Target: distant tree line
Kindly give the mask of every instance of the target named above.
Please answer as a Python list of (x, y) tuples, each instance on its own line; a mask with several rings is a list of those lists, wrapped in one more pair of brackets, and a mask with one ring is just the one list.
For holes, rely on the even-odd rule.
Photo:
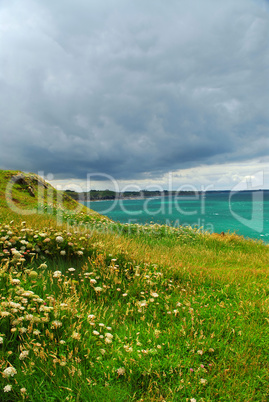
[(134, 191), (116, 192), (106, 189), (108, 190), (91, 190), (88, 192), (80, 192), (80, 193), (69, 190), (66, 190), (66, 193), (72, 198), (76, 200), (92, 201), (103, 200), (125, 199), (134, 198), (143, 198), (167, 196), (171, 195), (184, 196), (191, 196), (196, 193), (193, 191), (182, 191), (178, 192), (174, 191), (170, 192), (166, 190), (162, 191), (157, 190), (155, 191), (144, 190), (138, 191)]

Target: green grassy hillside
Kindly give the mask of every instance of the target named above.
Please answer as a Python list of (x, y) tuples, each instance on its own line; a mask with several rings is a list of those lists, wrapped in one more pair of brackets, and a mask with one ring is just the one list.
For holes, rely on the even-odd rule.
[[(49, 208), (63, 208), (67, 210), (76, 210), (79, 204), (75, 201), (64, 192), (55, 190), (50, 184), (34, 173), (26, 173), (19, 171), (0, 170), (0, 207), (5, 209), (9, 208), (18, 207), (20, 212), (24, 210), (26, 212), (34, 209), (39, 213), (44, 206), (44, 211)], [(78, 209), (82, 209), (81, 205)], [(87, 210), (84, 207), (84, 212)]]
[(0, 383), (1, 401), (182, 401), (191, 402), (234, 401), (265, 402), (269, 400), (269, 346), (268, 315), (269, 293), (268, 277), (269, 247), (261, 243), (247, 240), (232, 234), (223, 236), (204, 234), (188, 228), (169, 228), (159, 225), (144, 226), (117, 224), (78, 204), (62, 193), (58, 192), (36, 175), (10, 171), (0, 171)]

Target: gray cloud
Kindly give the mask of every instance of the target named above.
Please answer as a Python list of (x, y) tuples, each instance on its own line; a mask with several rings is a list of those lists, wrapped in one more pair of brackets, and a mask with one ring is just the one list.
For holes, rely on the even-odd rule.
[(84, 178), (87, 173), (98, 172), (108, 173), (119, 179), (140, 179), (147, 175), (159, 177), (171, 170), (195, 167), (201, 164), (227, 163), (265, 157), (268, 153), (269, 55), (268, 43), (269, 25), (269, 6), (264, 0), (229, 0), (225, 2), (205, 0), (202, 5), (193, 0), (165, 4), (161, 1), (87, 1), (40, 1), (3, 1), (0, 6), (0, 107), (1, 129), (0, 168), (50, 172), (63, 177)]

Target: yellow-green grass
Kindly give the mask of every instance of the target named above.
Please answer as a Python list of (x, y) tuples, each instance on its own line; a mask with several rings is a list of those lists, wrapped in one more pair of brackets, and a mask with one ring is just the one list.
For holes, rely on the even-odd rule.
[[(79, 207), (74, 204), (56, 205), (60, 197), (55, 191), (55, 206), (42, 210), (35, 204), (38, 214), (20, 216), (6, 206), (1, 207), (0, 222), (0, 293), (0, 343), (1, 400), (6, 401), (195, 401), (268, 401), (269, 338), (268, 325), (269, 284), (268, 277), (269, 247), (261, 243), (243, 239), (232, 234), (223, 236), (203, 234), (187, 228), (168, 228), (158, 225), (141, 226), (116, 224), (85, 208), (76, 213), (71, 212)], [(32, 209), (33, 198), (27, 190), (17, 204)], [(7, 183), (14, 172), (1, 172), (1, 199)]]

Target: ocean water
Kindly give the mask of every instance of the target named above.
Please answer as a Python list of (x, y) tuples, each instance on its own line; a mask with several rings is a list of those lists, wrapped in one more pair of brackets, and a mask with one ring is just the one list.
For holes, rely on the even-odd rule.
[(145, 199), (126, 199), (124, 200), (85, 202), (88, 207), (116, 221), (123, 223), (136, 223), (140, 224), (153, 223), (165, 224), (172, 226), (182, 225), (202, 228), (207, 231), (219, 233), (224, 232), (234, 232), (245, 237), (263, 240), (265, 243), (269, 243), (269, 190), (252, 192), (250, 191), (241, 191), (236, 193), (224, 192), (209, 192), (189, 197), (164, 196)]

